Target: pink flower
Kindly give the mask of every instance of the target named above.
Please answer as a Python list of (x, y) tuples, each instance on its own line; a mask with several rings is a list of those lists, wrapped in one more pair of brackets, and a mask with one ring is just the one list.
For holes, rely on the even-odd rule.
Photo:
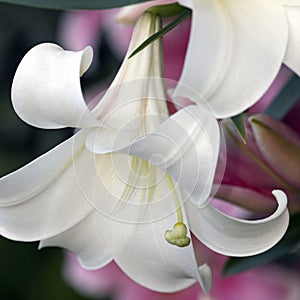
[(195, 299), (202, 289), (196, 284), (190, 288), (180, 292), (168, 294), (167, 292), (166, 294), (155, 292), (145, 288), (131, 280), (126, 274), (121, 271), (117, 264), (113, 262), (98, 270), (92, 271), (83, 269), (78, 262), (75, 255), (67, 252), (64, 268), (64, 273), (66, 280), (80, 292), (87, 295), (98, 296), (96, 295), (105, 296), (110, 295), (117, 300), (129, 300), (142, 299), (148, 300), (187, 299)]
[[(300, 298), (299, 278), (299, 274), (295, 274), (282, 269), (282, 268), (270, 265), (271, 266), (257, 268), (248, 272), (225, 278), (215, 278), (215, 282), (211, 293), (212, 295), (211, 300), (256, 300), (295, 300)], [(206, 299), (200, 297), (200, 299)]]
[(90, 44), (96, 51), (101, 43), (101, 39), (104, 33), (111, 46), (111, 49), (116, 56), (122, 59), (127, 50), (132, 32), (133, 27), (116, 22), (115, 17), (119, 9), (112, 9), (110, 10), (75, 11), (65, 12), (62, 16), (58, 30), (58, 39), (61, 45), (70, 50), (81, 50)]
[(283, 300), (295, 300), (299, 299), (300, 293), (299, 281), (300, 279), (299, 274), (287, 271), (282, 268), (275, 266), (262, 267), (240, 274), (224, 278), (220, 275), (225, 257), (209, 253), (211, 264), (216, 274), (212, 289), (209, 295), (204, 295), (199, 286), (195, 285), (185, 290), (175, 293), (157, 293), (142, 287), (131, 280), (113, 262), (101, 269), (96, 271), (89, 271), (82, 268), (74, 255), (67, 253), (64, 268), (65, 279), (76, 289), (83, 294), (93, 296), (105, 296), (110, 295), (116, 300), (136, 300), (140, 299), (147, 300), (221, 300)]

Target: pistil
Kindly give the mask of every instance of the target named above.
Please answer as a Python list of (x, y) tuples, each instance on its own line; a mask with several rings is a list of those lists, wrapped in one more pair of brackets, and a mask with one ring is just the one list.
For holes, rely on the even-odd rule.
[(185, 247), (189, 245), (190, 243), (190, 239), (187, 235), (187, 230), (186, 226), (183, 221), (183, 215), (182, 210), (178, 196), (173, 182), (171, 178), (168, 174), (165, 174), (165, 178), (168, 185), (173, 194), (173, 198), (176, 209), (177, 218), (178, 222), (173, 226), (172, 230), (166, 230), (165, 234), (165, 238), (168, 243), (175, 245), (179, 247)]

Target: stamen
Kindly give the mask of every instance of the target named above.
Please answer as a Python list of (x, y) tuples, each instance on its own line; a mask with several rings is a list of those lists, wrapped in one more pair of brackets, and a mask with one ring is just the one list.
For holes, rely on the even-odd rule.
[(130, 187), (130, 191), (128, 195), (127, 196), (126, 201), (129, 201), (135, 191), (140, 179), (143, 169), (144, 163), (143, 165), (143, 160), (139, 159), (141, 158), (133, 157), (133, 164), (132, 162), (133, 169), (131, 169), (131, 173), (130, 177), (134, 178), (133, 179), (131, 183), (129, 180)]
[(172, 230), (166, 230), (165, 234), (165, 238), (168, 243), (175, 245), (179, 247), (185, 247), (189, 245), (190, 243), (190, 239), (187, 235), (187, 230), (186, 226), (183, 222), (183, 217), (182, 210), (178, 196), (173, 182), (171, 178), (168, 174), (165, 174), (165, 178), (170, 188), (173, 193), (174, 204), (175, 204), (178, 222), (174, 225)]
[(148, 166), (151, 170), (149, 181), (148, 194), (147, 201), (148, 205), (150, 203), (154, 193), (155, 188), (156, 172), (155, 173), (156, 169), (152, 167), (151, 167), (150, 163), (147, 161)]
[(142, 177), (149, 174), (150, 178), (149, 179), (149, 187), (146, 187), (146, 186), (142, 188), (141, 198), (144, 199), (145, 197), (145, 190), (147, 190), (148, 194), (147, 199), (147, 203), (150, 203), (151, 199), (153, 195), (155, 186), (154, 185), (155, 180), (156, 176), (154, 171), (156, 170), (151, 169), (151, 166), (149, 162), (144, 160), (137, 157), (132, 158), (130, 174), (125, 188), (121, 196), (121, 200), (124, 202), (128, 202), (136, 190), (140, 181)]
[(136, 174), (141, 172), (141, 159), (137, 158), (138, 157), (133, 157), (131, 163), (130, 174), (125, 187), (120, 198), (120, 200), (113, 210), (113, 214), (116, 215), (118, 211), (122, 209), (122, 208), (130, 199), (134, 193), (136, 189), (136, 183), (137, 185), (139, 179), (136, 175)]
[(133, 157), (132, 160), (131, 164), (130, 175), (127, 182), (126, 186), (121, 196), (121, 200), (123, 200), (126, 202), (129, 200), (134, 190), (133, 185), (136, 180), (136, 176), (135, 176), (137, 168), (138, 168), (139, 160), (137, 157)]
[[(143, 177), (144, 179), (146, 175), (147, 176), (148, 184), (140, 188), (142, 189), (141, 196), (141, 203), (145, 203), (149, 204), (151, 201), (155, 189), (155, 185), (154, 185), (156, 177), (155, 168), (152, 168), (150, 163), (148, 161), (140, 159), (140, 165), (141, 167), (138, 175)], [(146, 197), (146, 193), (147, 191), (147, 195)], [(144, 199), (146, 199), (146, 202), (145, 201)]]

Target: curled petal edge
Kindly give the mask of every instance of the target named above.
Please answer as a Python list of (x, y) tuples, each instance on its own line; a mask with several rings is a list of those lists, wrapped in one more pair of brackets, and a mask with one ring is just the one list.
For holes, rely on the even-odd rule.
[(55, 44), (49, 43), (43, 43), (32, 48), (24, 57), (17, 68), (13, 81), (11, 93), (12, 102), (14, 109), (20, 118), (25, 122), (33, 126), (41, 128), (50, 129), (69, 127), (87, 128), (99, 126), (100, 122), (95, 118), (86, 105), (81, 89), (80, 78), (88, 69), (92, 61), (93, 53), (92, 49), (89, 45), (81, 51), (67, 51)]
[(283, 236), (287, 229), (289, 221), (289, 215), (287, 207), (287, 196), (282, 190), (274, 190), (273, 193), (278, 203), (278, 208), (272, 215), (266, 218), (258, 220), (244, 220), (232, 217), (225, 214), (218, 210), (210, 204), (200, 210), (195, 208), (190, 201), (185, 205), (187, 205), (189, 220), (192, 231), (196, 236), (200, 240), (209, 248), (223, 255), (241, 257), (255, 255), (266, 251), (275, 245)]

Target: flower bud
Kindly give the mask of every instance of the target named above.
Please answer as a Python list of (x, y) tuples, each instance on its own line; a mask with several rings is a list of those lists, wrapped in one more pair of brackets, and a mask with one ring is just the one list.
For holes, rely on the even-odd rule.
[(265, 160), (277, 174), (291, 185), (297, 188), (300, 188), (300, 139), (294, 132), (281, 122), (265, 115), (255, 115), (257, 116), (250, 117), (249, 120), (254, 136), (255, 141)]

